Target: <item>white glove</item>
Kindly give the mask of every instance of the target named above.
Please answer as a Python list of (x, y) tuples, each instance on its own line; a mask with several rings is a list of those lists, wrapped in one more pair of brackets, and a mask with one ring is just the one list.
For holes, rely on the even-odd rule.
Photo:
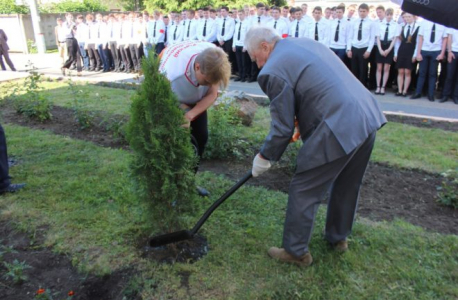
[(271, 166), (271, 165), (270, 161), (262, 158), (260, 154), (257, 154), (254, 159), (253, 161), (252, 174), (253, 177), (257, 177), (268, 170)]

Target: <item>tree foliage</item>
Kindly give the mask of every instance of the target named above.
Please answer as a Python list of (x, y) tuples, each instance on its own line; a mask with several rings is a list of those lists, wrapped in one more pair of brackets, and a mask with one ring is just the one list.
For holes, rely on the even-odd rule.
[(65, 0), (58, 2), (51, 2), (40, 6), (40, 11), (47, 13), (54, 13), (77, 12), (99, 12), (108, 11), (108, 7), (104, 5), (98, 0), (85, 0), (81, 1), (71, 0)]
[[(148, 10), (159, 9), (163, 10), (167, 12), (174, 10), (191, 9), (196, 9), (201, 7), (205, 7), (210, 5), (215, 8), (223, 6), (227, 6), (230, 8), (241, 8), (245, 5), (255, 5), (261, 1), (257, 0), (235, 0), (231, 1), (219, 0), (179, 0), (175, 1), (163, 0), (144, 0)], [(286, 0), (270, 0), (264, 3), (269, 6), (273, 5), (280, 6), (286, 5)]]
[(153, 215), (156, 219), (155, 225), (160, 227), (161, 231), (172, 231), (181, 228), (182, 213), (187, 211), (195, 195), (194, 175), (193, 170), (196, 164), (196, 158), (190, 142), (190, 135), (189, 130), (182, 127), (184, 120), (183, 113), (179, 107), (177, 99), (172, 91), (168, 79), (158, 72), (159, 60), (152, 55), (147, 59), (143, 59), (142, 68), (145, 76), (144, 81), (138, 91), (132, 98), (131, 117), (127, 127), (127, 138), (134, 153), (134, 159), (132, 163), (132, 168), (144, 196), (151, 205)]
[(30, 11), (28, 6), (24, 5), (16, 5), (15, 0), (1, 0), (0, 3), (0, 14), (17, 14), (15, 13), (22, 14), (28, 14)]

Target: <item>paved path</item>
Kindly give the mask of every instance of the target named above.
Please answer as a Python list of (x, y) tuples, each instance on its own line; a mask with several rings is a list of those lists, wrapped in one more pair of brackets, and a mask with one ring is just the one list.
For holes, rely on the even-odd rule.
[[(409, 98), (397, 97), (392, 92), (388, 92), (385, 96), (374, 95), (379, 101), (384, 112), (399, 114), (412, 115), (430, 117), (438, 119), (448, 119), (458, 122), (458, 106), (450, 100), (446, 103), (430, 102), (425, 98), (414, 100), (410, 100)], [(29, 55), (12, 53), (10, 56), (16, 68), (20, 72), (11, 72), (7, 71), (0, 72), (0, 82), (28, 76), (26, 71), (30, 68), (30, 61), (33, 65), (39, 71), (44, 74), (51, 77), (63, 77), (59, 68), (61, 61), (57, 53), (47, 54), (33, 54)], [(76, 71), (72, 71), (70, 77), (74, 80), (79, 80), (91, 82), (138, 82), (139, 78), (136, 74), (116, 73), (111, 72), (107, 73), (99, 72), (83, 72), (83, 77), (76, 77)], [(239, 90), (256, 97), (266, 97), (256, 82), (252, 83), (245, 83), (230, 81), (229, 90)]]

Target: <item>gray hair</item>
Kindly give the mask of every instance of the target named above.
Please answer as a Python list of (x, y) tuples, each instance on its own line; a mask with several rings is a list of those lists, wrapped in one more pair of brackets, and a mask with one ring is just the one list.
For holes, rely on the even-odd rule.
[(247, 33), (245, 37), (244, 44), (246, 49), (250, 52), (250, 51), (258, 48), (262, 42), (266, 42), (270, 44), (274, 44), (281, 39), (280, 35), (273, 29), (269, 27), (263, 26), (253, 26)]

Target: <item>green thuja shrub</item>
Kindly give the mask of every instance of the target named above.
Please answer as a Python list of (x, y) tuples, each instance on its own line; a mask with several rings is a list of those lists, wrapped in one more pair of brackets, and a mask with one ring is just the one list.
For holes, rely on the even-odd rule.
[(153, 56), (142, 60), (142, 68), (144, 76), (144, 81), (132, 98), (131, 117), (126, 130), (126, 138), (134, 152), (134, 158), (131, 167), (142, 192), (143, 198), (149, 202), (152, 209), (152, 219), (155, 225), (159, 230), (167, 232), (182, 229), (184, 212), (189, 211), (195, 192), (194, 174), (193, 170), (196, 164), (196, 158), (190, 142), (190, 131), (181, 126), (184, 122), (184, 114), (178, 106), (177, 98), (173, 93), (168, 79), (158, 71), (159, 60)]

